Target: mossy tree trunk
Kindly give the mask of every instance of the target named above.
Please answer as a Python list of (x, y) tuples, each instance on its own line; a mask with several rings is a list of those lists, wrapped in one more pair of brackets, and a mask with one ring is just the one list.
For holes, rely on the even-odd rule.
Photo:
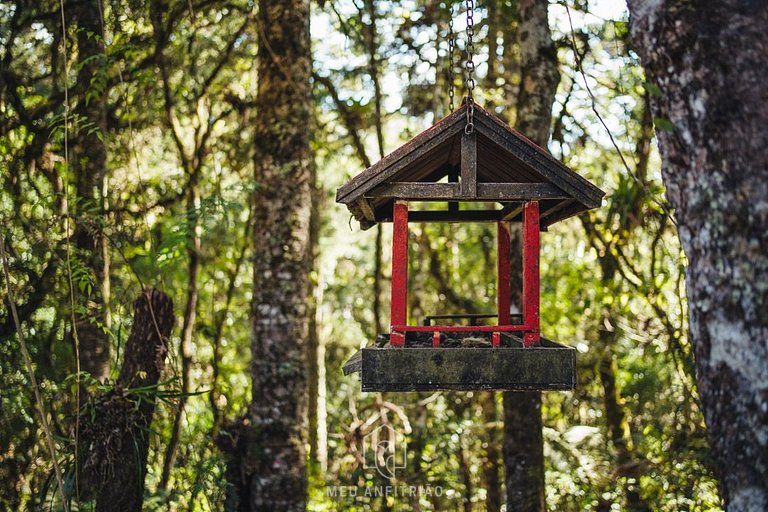
[(259, 37), (258, 88), (254, 129), (256, 191), (254, 195), (254, 274), (251, 353), (252, 401), (247, 429), (248, 446), (244, 470), (249, 495), (241, 498), (241, 510), (285, 511), (304, 510), (307, 502), (307, 476), (304, 444), (306, 429), (306, 355), (308, 332), (308, 294), (309, 286), (311, 189), (312, 181), (309, 124), (312, 103), (310, 82), (311, 64), (308, 0), (260, 0), (256, 28)]
[(662, 172), (669, 202), (675, 210), (680, 239), (688, 261), (686, 276), (691, 340), (695, 351), (698, 389), (714, 458), (719, 466), (723, 494), (728, 511), (760, 511), (768, 509), (768, 303), (768, 151), (764, 137), (768, 113), (766, 54), (768, 50), (768, 5), (764, 2), (666, 0), (630, 0), (630, 25), (634, 43), (655, 93), (652, 104), (663, 163)]
[(100, 395), (87, 404), (80, 418), (79, 455), (80, 459), (78, 485), (75, 495), (85, 501), (95, 498), (95, 512), (121, 511), (126, 512), (140, 512), (142, 508), (153, 413), (155, 409), (156, 386), (164, 369), (169, 337), (175, 320), (172, 301), (163, 293), (154, 289), (146, 289), (135, 302), (132, 330), (125, 346), (124, 361), (114, 389)]
[(73, 114), (70, 118), (71, 128), (71, 148), (68, 156), (76, 192), (75, 205), (68, 205), (75, 216), (73, 243), (76, 249), (73, 261), (73, 272), (88, 276), (91, 286), (82, 302), (84, 309), (78, 312), (77, 328), (81, 369), (100, 379), (108, 378), (110, 366), (110, 340), (106, 331), (110, 325), (109, 304), (110, 287), (109, 278), (109, 257), (107, 241), (104, 235), (104, 213), (106, 197), (106, 179), (107, 151), (105, 142), (107, 134), (107, 71), (101, 15), (95, 3), (73, 2), (67, 11), (69, 19), (67, 23), (75, 33), (77, 44), (76, 62), (73, 66), (77, 71)]
[[(552, 105), (560, 78), (555, 47), (552, 41), (548, 23), (547, 11), (548, 3), (536, 0), (521, 0), (518, 5), (520, 18), (518, 36), (521, 54), (521, 81), (518, 96), (516, 129), (541, 146), (546, 147), (549, 136)], [(504, 461), (507, 510), (538, 512), (545, 510), (544, 468), (541, 406), (541, 392), (505, 392), (503, 397), (504, 409)], [(513, 276), (517, 276), (516, 283), (522, 282), (521, 257), (519, 253), (513, 255)], [(520, 250), (522, 237), (519, 229), (513, 229), (513, 252)], [(519, 306), (521, 302), (519, 296), (512, 302)]]

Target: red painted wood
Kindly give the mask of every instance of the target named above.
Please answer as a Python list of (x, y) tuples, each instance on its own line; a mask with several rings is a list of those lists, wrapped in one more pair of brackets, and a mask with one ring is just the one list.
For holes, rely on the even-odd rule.
[[(391, 295), (391, 316), (390, 320), (391, 326), (407, 324), (407, 278), (408, 256), (408, 206), (406, 201), (395, 201), (393, 207), (392, 270)], [(396, 335), (394, 328), (390, 328), (392, 335), (390, 339), (391, 346), (400, 347), (404, 346), (404, 336)]]
[(440, 332), (436, 330), (433, 334), (432, 342), (432, 346), (435, 347), (439, 347), (440, 343)]
[(442, 326), (438, 325), (424, 326), (398, 325), (393, 325), (390, 332), (512, 332), (527, 331), (531, 328), (527, 325), (517, 325), (489, 326), (485, 325), (481, 326), (471, 326), (467, 325), (455, 326)]
[(492, 335), (492, 346), (495, 347), (499, 347), (501, 343), (501, 336), (499, 332), (494, 332)]
[(540, 235), (539, 201), (530, 201), (525, 203), (523, 211), (523, 321), (528, 331), (524, 336), (524, 346), (530, 346), (540, 345), (540, 274), (539, 269)]
[(510, 227), (507, 222), (498, 222), (497, 227), (497, 300), (498, 325), (509, 325), (511, 322), (510, 317), (511, 295), (511, 266)]
[(405, 341), (405, 336), (403, 333), (391, 332), (390, 337), (390, 345), (393, 347), (404, 347)]

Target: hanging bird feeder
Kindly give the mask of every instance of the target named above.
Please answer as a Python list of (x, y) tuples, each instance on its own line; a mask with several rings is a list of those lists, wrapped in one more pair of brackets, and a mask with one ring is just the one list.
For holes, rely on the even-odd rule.
[[(540, 336), (539, 263), (540, 232), (554, 223), (599, 206), (605, 193), (496, 117), (471, 101), (358, 175), (337, 190), (337, 202), (345, 204), (364, 230), (382, 222), (393, 222), (390, 332), (380, 335), (377, 343), (358, 352), (344, 367), (345, 374), (360, 371), (363, 391), (418, 391), (452, 389), (467, 390), (571, 390), (575, 384), (575, 350)], [(458, 315), (469, 319), (469, 325), (447, 325), (456, 315), (431, 315), (420, 325), (409, 324), (407, 304), (408, 222), (492, 222), (497, 224), (498, 272), (496, 325), (478, 325), (478, 315)], [(511, 290), (510, 223), (522, 222), (522, 315), (511, 315)]]

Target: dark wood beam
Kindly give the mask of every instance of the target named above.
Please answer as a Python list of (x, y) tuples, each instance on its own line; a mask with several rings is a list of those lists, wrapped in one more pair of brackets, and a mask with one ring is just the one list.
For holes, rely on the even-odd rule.
[(463, 115), (463, 111), (458, 110), (429, 129), (423, 132), (358, 175), (337, 190), (336, 201), (346, 204), (353, 202), (363, 195), (365, 189), (379, 183), (390, 180), (394, 175), (408, 167), (453, 137), (463, 132), (463, 124), (454, 122)]
[(523, 208), (523, 204), (521, 203), (506, 205), (502, 210), (500, 216), (502, 221), (511, 221), (516, 218), (521, 216)]
[(460, 189), (461, 196), (465, 198), (476, 197), (477, 193), (477, 145), (476, 132), (468, 134), (464, 133), (461, 139), (461, 157), (460, 172), (461, 176)]
[(376, 198), (393, 198), (411, 200), (446, 200), (459, 198), (460, 192), (460, 188), (458, 183), (433, 183), (411, 182), (399, 182), (395, 183), (386, 183), (378, 186), (370, 192), (366, 194), (367, 197)]
[(565, 219), (583, 212), (588, 209), (580, 203), (575, 201), (568, 203), (559, 208), (554, 208), (547, 211), (545, 216), (541, 219), (542, 226), (549, 226), (560, 220)]
[(365, 197), (359, 199), (355, 202), (360, 211), (366, 220), (371, 221), (371, 222), (375, 221), (375, 215), (372, 207), (370, 203)]
[(498, 201), (502, 202), (549, 199), (562, 199), (567, 196), (556, 186), (546, 183), (476, 183), (474, 196), (466, 196), (458, 183), (395, 182), (382, 184), (365, 195), (369, 198), (393, 198), (411, 200), (457, 200)]
[(499, 220), (500, 210), (462, 210), (455, 212), (443, 210), (431, 210), (427, 211), (413, 211), (409, 213), (409, 222), (495, 222)]
[(544, 199), (561, 199), (567, 197), (565, 193), (556, 186), (548, 183), (478, 183), (476, 198), (479, 200), (490, 200), (506, 202), (511, 201), (539, 200)]
[[(459, 168), (458, 164), (457, 164), (450, 168), (448, 175), (448, 182), (458, 184), (459, 178)], [(459, 211), (459, 203), (455, 201), (451, 201), (448, 205), (448, 210), (454, 212)], [(460, 155), (460, 151), (457, 151), (456, 161), (457, 159), (457, 162)], [(460, 144), (453, 144), (456, 146), (460, 146)]]
[(478, 116), (476, 110), (475, 117), (476, 132), (481, 126), (482, 135), (498, 146), (523, 162), (527, 167), (541, 175), (590, 208), (599, 207), (604, 193), (594, 185), (555, 159), (544, 150), (540, 148), (515, 132), (510, 132), (509, 128), (496, 118), (485, 112)]

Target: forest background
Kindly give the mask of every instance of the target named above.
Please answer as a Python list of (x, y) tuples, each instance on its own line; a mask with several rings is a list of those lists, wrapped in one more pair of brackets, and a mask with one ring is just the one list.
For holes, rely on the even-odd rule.
[[(450, 84), (464, 96), (465, 5), (427, 1), (339, 0), (311, 4), (311, 91), (305, 119), (290, 110), (267, 117), (259, 106), (259, 61), (287, 79), (271, 87), (291, 89), (291, 62), (264, 56), (281, 50), (257, 45), (273, 28), (253, 2), (237, 0), (59, 2), (0, 2), (0, 225), (11, 278), (2, 281), (12, 291), (37, 382), (31, 381), (11, 310), (0, 309), (0, 507), (9, 510), (45, 510), (69, 505), (86, 511), (92, 495), (80, 489), (75, 470), (88, 450), (80, 438), (98, 430), (101, 401), (120, 382), (136, 297), (152, 286), (171, 296), (177, 317), (167, 341), (168, 358), (155, 380), (132, 394), (132, 403), (157, 403), (143, 431), (148, 472), (142, 489), (144, 510), (226, 510), (244, 501), (236, 476), (245, 458), (238, 442), (249, 420), (254, 375), (251, 310), (254, 299), (254, 262), (269, 243), (251, 235), (261, 229), (258, 134), (298, 125), (311, 140), (310, 195), (298, 196), (307, 210), (307, 249), (310, 253), (307, 340), (295, 340), (306, 361), (306, 389), (286, 386), (283, 393), (306, 397), (307, 425), (295, 421), (295, 437), (306, 448), (309, 510), (499, 510), (508, 498), (510, 395), (486, 393), (361, 394), (358, 379), (341, 375), (340, 367), (351, 354), (387, 329), (391, 227), (360, 231), (334, 199), (336, 187), (448, 113)], [(664, 188), (655, 132), (674, 132), (672, 121), (654, 115), (649, 104), (663, 92), (646, 79), (631, 40), (626, 5), (610, 0), (554, 2), (521, 18), (534, 1), (488, 0), (477, 4), (476, 21), (477, 102), (516, 127), (525, 86), (527, 23), (535, 23), (553, 49), (550, 72), (556, 87), (543, 137), (553, 155), (607, 192), (602, 208), (553, 226), (542, 238), (542, 326), (546, 336), (577, 348), (578, 380), (575, 391), (542, 395), (545, 507), (549, 510), (719, 510), (723, 507), (697, 391), (684, 281), (686, 262)], [(489, 225), (417, 225), (412, 225), (409, 306), (413, 320), (434, 313), (482, 313), (495, 310), (495, 230)], [(393, 484), (363, 463), (363, 437), (380, 425), (391, 425), (406, 438), (408, 460), (394, 482), (442, 488), (441, 495), (339, 497), (330, 490)], [(49, 424), (39, 421), (34, 390), (38, 388)], [(457, 35), (456, 63), (450, 65), (449, 30)], [(56, 468), (52, 462), (46, 431), (53, 437)]]

